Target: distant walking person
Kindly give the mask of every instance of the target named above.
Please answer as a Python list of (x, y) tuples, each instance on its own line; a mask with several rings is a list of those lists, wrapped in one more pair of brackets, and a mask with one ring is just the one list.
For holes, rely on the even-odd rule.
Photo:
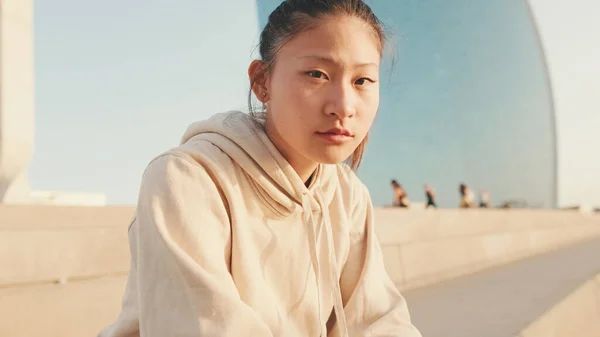
[(490, 206), (490, 193), (484, 190), (480, 190), (480, 208), (489, 208)]
[(432, 207), (437, 208), (437, 206), (435, 202), (435, 191), (427, 184), (425, 184), (424, 189), (425, 187), (425, 191), (427, 203), (425, 207), (426, 208)]
[(469, 208), (473, 207), (473, 195), (471, 191), (467, 185), (463, 183), (462, 182), (459, 186), (460, 197), (460, 208)]
[(393, 189), (394, 197), (393, 202), (393, 206), (407, 208), (409, 207), (410, 203), (409, 199), (408, 199), (406, 191), (403, 188), (396, 180), (392, 180), (391, 183)]

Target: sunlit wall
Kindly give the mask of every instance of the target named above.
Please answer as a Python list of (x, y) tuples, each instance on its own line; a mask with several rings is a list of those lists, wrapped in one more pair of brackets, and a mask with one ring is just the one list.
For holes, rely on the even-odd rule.
[(562, 206), (585, 205), (600, 208), (600, 130), (600, 22), (597, 18), (600, 11), (600, 3), (596, 0), (575, 0), (571, 1), (553, 0), (529, 0), (533, 16), (537, 24), (547, 61), (551, 82), (557, 121), (558, 187), (558, 204)]

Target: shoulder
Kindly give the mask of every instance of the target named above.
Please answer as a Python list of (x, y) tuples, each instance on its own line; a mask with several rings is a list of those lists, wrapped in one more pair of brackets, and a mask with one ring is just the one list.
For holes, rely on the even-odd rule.
[(212, 143), (208, 141), (200, 139), (196, 140), (192, 139), (190, 141), (168, 150), (154, 157), (148, 164), (145, 170), (145, 175), (149, 172), (168, 172), (177, 171), (178, 168), (184, 170), (197, 170), (209, 172), (227, 170), (233, 167), (233, 163), (230, 157)]
[[(212, 170), (189, 154), (184, 152), (171, 150), (157, 156), (149, 162), (143, 173), (136, 208), (136, 222), (140, 219), (137, 228), (144, 228), (159, 227), (173, 232), (200, 226), (205, 230), (212, 228), (220, 228), (227, 229), (229, 221), (229, 208), (227, 200), (223, 191), (226, 186), (224, 181)], [(219, 226), (208, 226), (212, 223)], [(200, 223), (199, 219), (206, 220)], [(214, 219), (213, 223), (207, 220)]]
[(191, 140), (191, 141), (171, 149), (156, 156), (149, 162), (144, 170), (142, 177), (142, 187), (165, 188), (173, 188), (174, 186), (193, 185), (197, 185), (201, 181), (205, 188), (221, 185), (228, 177), (235, 176), (230, 173), (234, 170), (234, 165), (230, 157), (217, 147), (208, 141), (200, 140)]

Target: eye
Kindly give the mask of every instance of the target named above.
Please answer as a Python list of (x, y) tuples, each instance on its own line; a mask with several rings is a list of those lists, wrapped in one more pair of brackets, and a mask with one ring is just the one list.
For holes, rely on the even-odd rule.
[(367, 83), (373, 83), (377, 82), (371, 79), (366, 77), (363, 77), (356, 80), (355, 84), (359, 85), (363, 85)]
[(319, 79), (326, 79), (327, 77), (323, 72), (316, 70), (311, 70), (313, 71), (308, 71), (306, 74), (311, 77)]

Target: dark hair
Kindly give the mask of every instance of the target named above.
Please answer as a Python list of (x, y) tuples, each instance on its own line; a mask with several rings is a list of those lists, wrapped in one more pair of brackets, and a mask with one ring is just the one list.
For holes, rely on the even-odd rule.
[[(277, 52), (290, 40), (299, 33), (313, 28), (318, 25), (319, 21), (327, 16), (338, 15), (352, 16), (361, 19), (371, 27), (379, 43), (379, 50), (381, 55), (387, 40), (383, 25), (368, 5), (361, 0), (285, 0), (268, 16), (268, 21), (260, 36), (259, 53), (264, 66), (261, 71), (263, 74), (272, 70)], [(351, 168), (355, 170), (360, 166), (368, 138), (368, 133), (349, 159)], [(248, 103), (250, 114), (256, 117), (257, 115), (252, 106), (252, 89), (256, 81), (252, 77), (248, 99)]]

